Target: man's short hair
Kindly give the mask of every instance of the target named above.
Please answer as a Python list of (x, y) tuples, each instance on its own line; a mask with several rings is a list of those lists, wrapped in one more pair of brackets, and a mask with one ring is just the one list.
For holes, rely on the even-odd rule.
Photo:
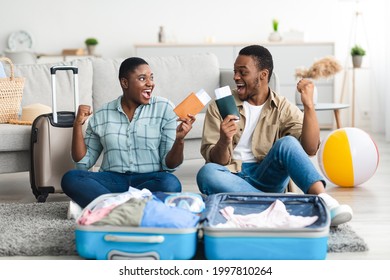
[(133, 72), (138, 66), (148, 64), (144, 59), (137, 57), (131, 57), (126, 59), (121, 63), (119, 71), (119, 79), (124, 78), (126, 78), (129, 72)]
[(271, 54), (268, 49), (262, 46), (258, 45), (250, 45), (240, 50), (239, 55), (251, 56), (256, 62), (256, 64), (259, 70), (267, 69), (269, 73), (268, 81), (269, 83), (273, 70), (273, 59)]

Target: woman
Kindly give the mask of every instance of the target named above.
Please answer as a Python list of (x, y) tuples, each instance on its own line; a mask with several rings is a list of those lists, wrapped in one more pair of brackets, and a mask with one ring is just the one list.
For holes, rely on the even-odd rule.
[[(157, 191), (168, 192), (181, 192), (181, 183), (172, 173), (183, 161), (184, 138), (191, 129), (196, 117), (188, 114), (188, 119), (178, 119), (173, 110), (174, 108), (170, 101), (162, 97), (152, 96), (154, 87), (153, 74), (147, 62), (139, 57), (131, 57), (122, 62), (119, 71), (119, 79), (123, 94), (115, 100), (104, 105), (90, 117), (92, 113), (90, 107), (86, 105), (79, 106), (73, 129), (72, 150), (72, 156), (78, 169), (67, 172), (62, 179), (62, 189), (70, 198), (80, 206), (84, 207), (97, 197), (107, 193), (118, 193), (127, 191), (129, 186), (140, 189), (146, 188), (153, 192)], [(88, 171), (97, 161), (102, 152), (103, 158), (99, 172)], [(90, 116), (89, 123), (84, 137), (81, 127)], [(177, 126), (177, 121), (181, 122)]]

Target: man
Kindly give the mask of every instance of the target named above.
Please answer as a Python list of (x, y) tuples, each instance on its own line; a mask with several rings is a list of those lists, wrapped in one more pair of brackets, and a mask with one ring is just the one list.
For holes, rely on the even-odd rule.
[(291, 178), (304, 193), (318, 195), (323, 198), (331, 213), (331, 225), (336, 226), (352, 219), (352, 209), (347, 205), (341, 205), (333, 198), (325, 193), (325, 181), (312, 163), (309, 157), (315, 155), (319, 147), (320, 141), (320, 132), (313, 100), (314, 84), (308, 80), (301, 80), (297, 85), (297, 89), (301, 94), (301, 98), (304, 108), (304, 114), (284, 97), (279, 95), (270, 89), (268, 84), (273, 70), (273, 57), (265, 47), (253, 45), (244, 48), (240, 51), (234, 65), (234, 78), (237, 88), (232, 91), (240, 116), (239, 120), (235, 115), (229, 115), (222, 120), (215, 102), (210, 103), (205, 119), (201, 149), (201, 153), (207, 164), (201, 168), (197, 175), (197, 182), (200, 191), (206, 195), (223, 192), (256, 192), (279, 193), (284, 192)]
[[(72, 157), (76, 164), (78, 169), (69, 171), (63, 176), (61, 185), (64, 192), (78, 205), (83, 208), (100, 195), (110, 193), (118, 193), (127, 191), (129, 186), (140, 189), (146, 188), (153, 192), (181, 192), (181, 182), (171, 173), (183, 162), (184, 138), (192, 128), (195, 117), (190, 115), (185, 119), (178, 119), (173, 110), (174, 108), (171, 102), (165, 98), (152, 95), (155, 84), (153, 78), (153, 73), (146, 61), (137, 57), (132, 57), (123, 61), (119, 70), (119, 80), (123, 94), (116, 99), (104, 105), (92, 115), (90, 107), (86, 105), (80, 105), (74, 122), (72, 144)], [(97, 161), (101, 153), (103, 157), (99, 172), (88, 171)], [(83, 136), (82, 124), (90, 117), (85, 136)], [(177, 126), (177, 121), (181, 122)]]

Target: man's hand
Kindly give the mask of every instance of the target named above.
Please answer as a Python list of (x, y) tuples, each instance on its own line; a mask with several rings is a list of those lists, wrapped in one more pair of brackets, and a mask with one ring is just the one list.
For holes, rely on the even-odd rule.
[(301, 98), (302, 104), (306, 107), (313, 108), (314, 106), (314, 86), (313, 82), (307, 79), (303, 79), (298, 82), (297, 87), (298, 92), (301, 93)]
[(229, 164), (230, 158), (229, 147), (233, 140), (233, 136), (237, 133), (238, 129), (237, 123), (238, 117), (234, 115), (227, 115), (220, 125), (220, 138), (210, 152), (210, 158), (211, 162), (217, 163), (223, 165)]
[(233, 115), (227, 115), (221, 124), (220, 127), (220, 135), (221, 141), (222, 141), (226, 144), (230, 144), (232, 141), (233, 137), (237, 132), (238, 128), (236, 122), (237, 118), (238, 120), (237, 116)]

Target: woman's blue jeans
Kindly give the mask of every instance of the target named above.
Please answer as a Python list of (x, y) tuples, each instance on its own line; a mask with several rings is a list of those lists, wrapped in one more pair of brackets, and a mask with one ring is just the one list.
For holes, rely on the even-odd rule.
[(318, 181), (322, 181), (325, 187), (325, 181), (315, 167), (297, 139), (291, 136), (287, 136), (277, 140), (265, 158), (260, 163), (243, 163), (241, 172), (237, 173), (231, 173), (227, 167), (213, 163), (208, 163), (201, 168), (197, 175), (197, 183), (200, 191), (204, 194), (208, 195), (216, 193), (229, 192), (255, 192), (278, 193), (284, 192), (291, 178), (300, 189), (305, 193), (307, 193), (312, 184)]
[(170, 173), (166, 172), (134, 173), (99, 172), (94, 172), (83, 170), (70, 170), (63, 176), (61, 184), (64, 193), (83, 208), (100, 195), (110, 193), (120, 193), (128, 191), (130, 186), (139, 189), (145, 188), (153, 192), (181, 192), (182, 187), (180, 182), (176, 176)]

